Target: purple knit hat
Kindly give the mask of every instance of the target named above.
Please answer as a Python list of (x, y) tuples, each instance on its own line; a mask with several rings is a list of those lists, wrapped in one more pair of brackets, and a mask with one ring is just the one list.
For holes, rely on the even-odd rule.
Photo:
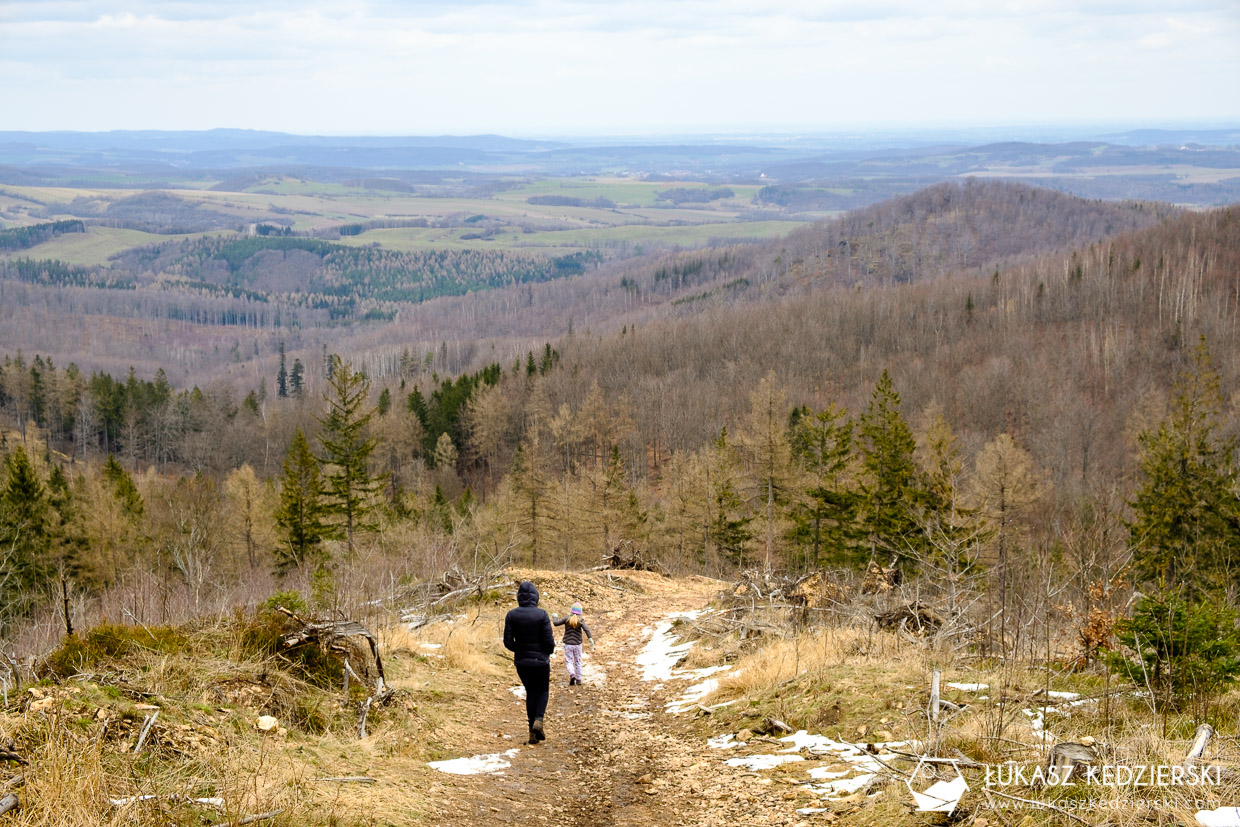
[(571, 614), (578, 615), (583, 615), (583, 608), (579, 602), (576, 603), (574, 603), (570, 609)]

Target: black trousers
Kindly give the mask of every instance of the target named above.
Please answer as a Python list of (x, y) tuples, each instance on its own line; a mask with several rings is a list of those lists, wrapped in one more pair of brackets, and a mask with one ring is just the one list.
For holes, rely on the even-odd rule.
[(516, 665), (517, 672), (526, 691), (526, 705), (529, 724), (531, 728), (534, 720), (545, 716), (549, 696), (550, 664), (535, 664), (533, 665)]

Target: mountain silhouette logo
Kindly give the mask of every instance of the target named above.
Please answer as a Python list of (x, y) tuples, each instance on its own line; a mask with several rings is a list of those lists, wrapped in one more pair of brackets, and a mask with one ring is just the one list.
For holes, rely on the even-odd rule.
[[(954, 810), (962, 796), (969, 788), (967, 781), (963, 776), (955, 759), (937, 760), (922, 758), (914, 770), (905, 782), (917, 805), (917, 811), (942, 813), (950, 815)], [(924, 768), (929, 768), (933, 763), (950, 764), (955, 773), (955, 779), (936, 781), (924, 790), (915, 790), (914, 785)]]

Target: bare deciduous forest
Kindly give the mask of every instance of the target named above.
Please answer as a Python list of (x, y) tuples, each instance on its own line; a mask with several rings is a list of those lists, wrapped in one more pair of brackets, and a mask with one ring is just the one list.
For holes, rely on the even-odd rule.
[[(581, 258), (565, 268), (516, 256), (340, 251), (324, 240), (195, 240), (136, 250), (90, 273), (14, 261), (0, 266), (5, 340), (32, 343), (5, 355), (0, 373), (5, 469), (0, 497), (0, 611), (7, 659), (53, 651), (66, 633), (108, 621), (160, 628), (256, 607), (275, 594), (306, 600), (322, 613), (374, 617), (385, 598), (453, 572), (490, 573), (506, 566), (579, 571), (609, 559), (739, 583), (731, 596), (781, 594), (815, 571), (841, 629), (876, 608), (895, 612), (894, 646), (912, 644), (938, 667), (958, 656), (984, 658), (1008, 683), (1028, 682), (1031, 664), (1093, 682), (1144, 684), (1164, 731), (1234, 709), (1235, 649), (1208, 654), (1200, 636), (1233, 645), (1240, 520), (1235, 480), (1240, 391), (1240, 208), (1188, 210), (1155, 203), (1094, 201), (1002, 181), (941, 184), (759, 243), (716, 245), (608, 261)], [(402, 293), (413, 273), (425, 282), (465, 272), (479, 292), (412, 299)], [(310, 281), (324, 298), (294, 324), (273, 294)], [(1170, 642), (1143, 647), (1139, 636), (1175, 627), (1196, 665), (1181, 672)], [(386, 300), (383, 317), (332, 321), (334, 301), (355, 309)], [(968, 744), (995, 758), (1010, 721)], [(759, 678), (724, 690), (775, 704)], [(820, 604), (802, 595), (798, 618)]]

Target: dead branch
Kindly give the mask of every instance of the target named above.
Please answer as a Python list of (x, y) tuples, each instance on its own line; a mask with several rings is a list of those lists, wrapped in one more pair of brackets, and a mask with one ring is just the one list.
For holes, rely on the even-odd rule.
[(155, 710), (151, 715), (147, 716), (142, 727), (133, 752), (137, 754), (141, 749), (155, 721), (159, 714), (159, 710)]
[(1183, 763), (1183, 765), (1186, 769), (1199, 763), (1204, 752), (1214, 734), (1214, 729), (1208, 724), (1200, 724), (1196, 730), (1193, 743)]
[(16, 794), (10, 793), (1, 798), (0, 799), (0, 815), (19, 808), (19, 799)]
[(376, 778), (365, 776), (345, 776), (341, 777), (323, 777), (312, 779), (313, 782), (317, 782), (354, 783), (373, 784), (378, 782)]

